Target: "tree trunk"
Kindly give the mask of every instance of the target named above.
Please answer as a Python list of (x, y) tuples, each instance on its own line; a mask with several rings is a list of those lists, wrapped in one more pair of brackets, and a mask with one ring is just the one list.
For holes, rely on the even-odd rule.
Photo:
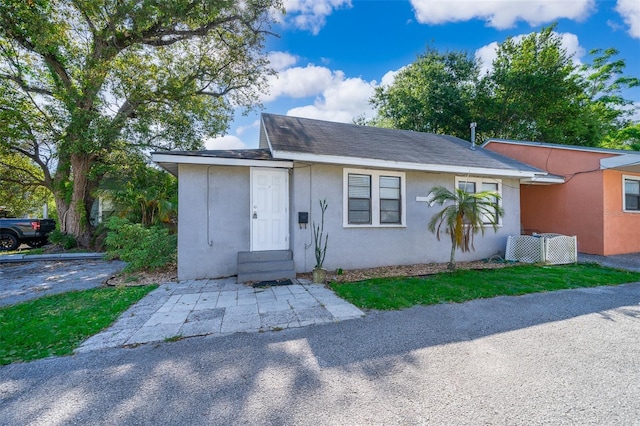
[(447, 266), (448, 269), (452, 271), (456, 269), (456, 265), (455, 258), (456, 247), (455, 234), (453, 230), (451, 230), (451, 245), (450, 260)]
[(93, 231), (90, 221), (90, 212), (93, 199), (91, 192), (94, 186), (89, 179), (89, 174), (93, 161), (92, 157), (88, 155), (77, 155), (73, 154), (70, 159), (71, 169), (71, 177), (70, 181), (73, 186), (70, 194), (66, 193), (61, 184), (55, 193), (55, 198), (58, 215), (59, 224), (61, 232), (68, 234), (73, 235), (79, 247), (86, 248), (90, 248)]

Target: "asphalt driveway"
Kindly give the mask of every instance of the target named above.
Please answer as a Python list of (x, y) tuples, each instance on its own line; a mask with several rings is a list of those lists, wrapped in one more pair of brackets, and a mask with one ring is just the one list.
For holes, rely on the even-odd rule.
[(372, 312), (365, 318), (332, 324), (273, 332), (195, 338), (130, 348), (108, 349), (0, 368), (0, 425), (135, 424), (283, 424), (337, 425), (390, 424), (594, 424), (638, 424), (640, 413), (640, 283), (620, 286), (583, 289), (415, 308), (397, 312)]
[(107, 279), (123, 269), (126, 264), (121, 261), (107, 261), (95, 259), (86, 259), (82, 260), (58, 260), (32, 261), (20, 263), (0, 263), (0, 307), (25, 301), (46, 295), (66, 292), (74, 290), (83, 290), (101, 286)]

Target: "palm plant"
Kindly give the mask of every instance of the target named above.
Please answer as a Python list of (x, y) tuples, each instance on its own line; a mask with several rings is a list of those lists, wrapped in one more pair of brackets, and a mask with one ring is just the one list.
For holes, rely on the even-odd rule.
[(445, 232), (450, 234), (452, 246), (448, 267), (451, 271), (456, 269), (455, 253), (458, 248), (463, 252), (474, 250), (473, 240), (475, 234), (479, 232), (483, 234), (487, 225), (491, 225), (496, 232), (499, 219), (505, 212), (499, 204), (500, 195), (494, 191), (486, 191), (475, 193), (470, 193), (458, 188), (452, 191), (442, 186), (433, 187), (430, 193), (431, 204), (443, 205), (449, 203), (446, 207), (432, 217), (428, 224), (428, 229), (436, 234), (437, 239), (440, 240), (440, 233)]

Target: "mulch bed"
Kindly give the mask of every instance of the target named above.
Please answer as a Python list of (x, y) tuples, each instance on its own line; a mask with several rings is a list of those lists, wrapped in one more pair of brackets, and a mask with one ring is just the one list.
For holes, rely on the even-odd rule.
[[(375, 278), (387, 277), (420, 276), (431, 275), (447, 271), (447, 263), (432, 263), (428, 264), (403, 265), (372, 268), (351, 270), (344, 270), (340, 275), (334, 271), (329, 271), (328, 276), (328, 281), (343, 282), (352, 282)], [(497, 269), (511, 266), (515, 263), (504, 262), (482, 261), (476, 261), (472, 262), (458, 262), (456, 265), (458, 270), (479, 269)], [(312, 280), (312, 273), (301, 273), (296, 276), (300, 278)]]
[[(328, 271), (327, 277), (328, 281), (341, 282), (352, 282), (375, 278), (386, 277), (419, 276), (431, 275), (447, 271), (447, 263), (431, 263), (427, 264), (402, 265), (350, 270), (344, 270), (340, 275), (333, 271)], [(107, 285), (145, 285), (153, 283), (177, 282), (177, 268), (173, 266), (159, 271), (147, 272), (137, 272), (129, 274), (119, 274), (107, 280)], [(515, 263), (486, 261), (475, 261), (473, 262), (457, 262), (457, 269), (497, 269), (511, 266)], [(264, 287), (290, 284), (282, 280), (250, 283), (254, 287)], [(296, 278), (312, 280), (312, 273), (298, 273)]]

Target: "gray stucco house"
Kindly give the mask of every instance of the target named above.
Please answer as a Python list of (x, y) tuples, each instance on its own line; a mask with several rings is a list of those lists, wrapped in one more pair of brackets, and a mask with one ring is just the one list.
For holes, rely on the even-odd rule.
[(325, 267), (330, 270), (338, 268), (349, 269), (448, 261), (450, 248), (448, 239), (438, 241), (427, 229), (427, 222), (442, 206), (431, 206), (425, 202), (431, 188), (439, 184), (452, 188), (464, 185), (466, 190), (498, 190), (505, 213), (497, 233), (491, 230), (476, 240), (475, 252), (459, 254), (460, 261), (484, 258), (505, 250), (507, 235), (520, 235), (520, 182), (533, 180), (544, 172), (452, 136), (371, 127), (268, 114), (262, 114), (259, 149), (234, 150), (154, 152), (153, 160), (179, 178), (178, 279), (184, 280), (238, 275), (238, 281), (292, 277), (297, 272), (310, 272), (315, 265), (312, 224), (320, 220), (319, 201), (326, 199), (325, 230), (329, 235)]

